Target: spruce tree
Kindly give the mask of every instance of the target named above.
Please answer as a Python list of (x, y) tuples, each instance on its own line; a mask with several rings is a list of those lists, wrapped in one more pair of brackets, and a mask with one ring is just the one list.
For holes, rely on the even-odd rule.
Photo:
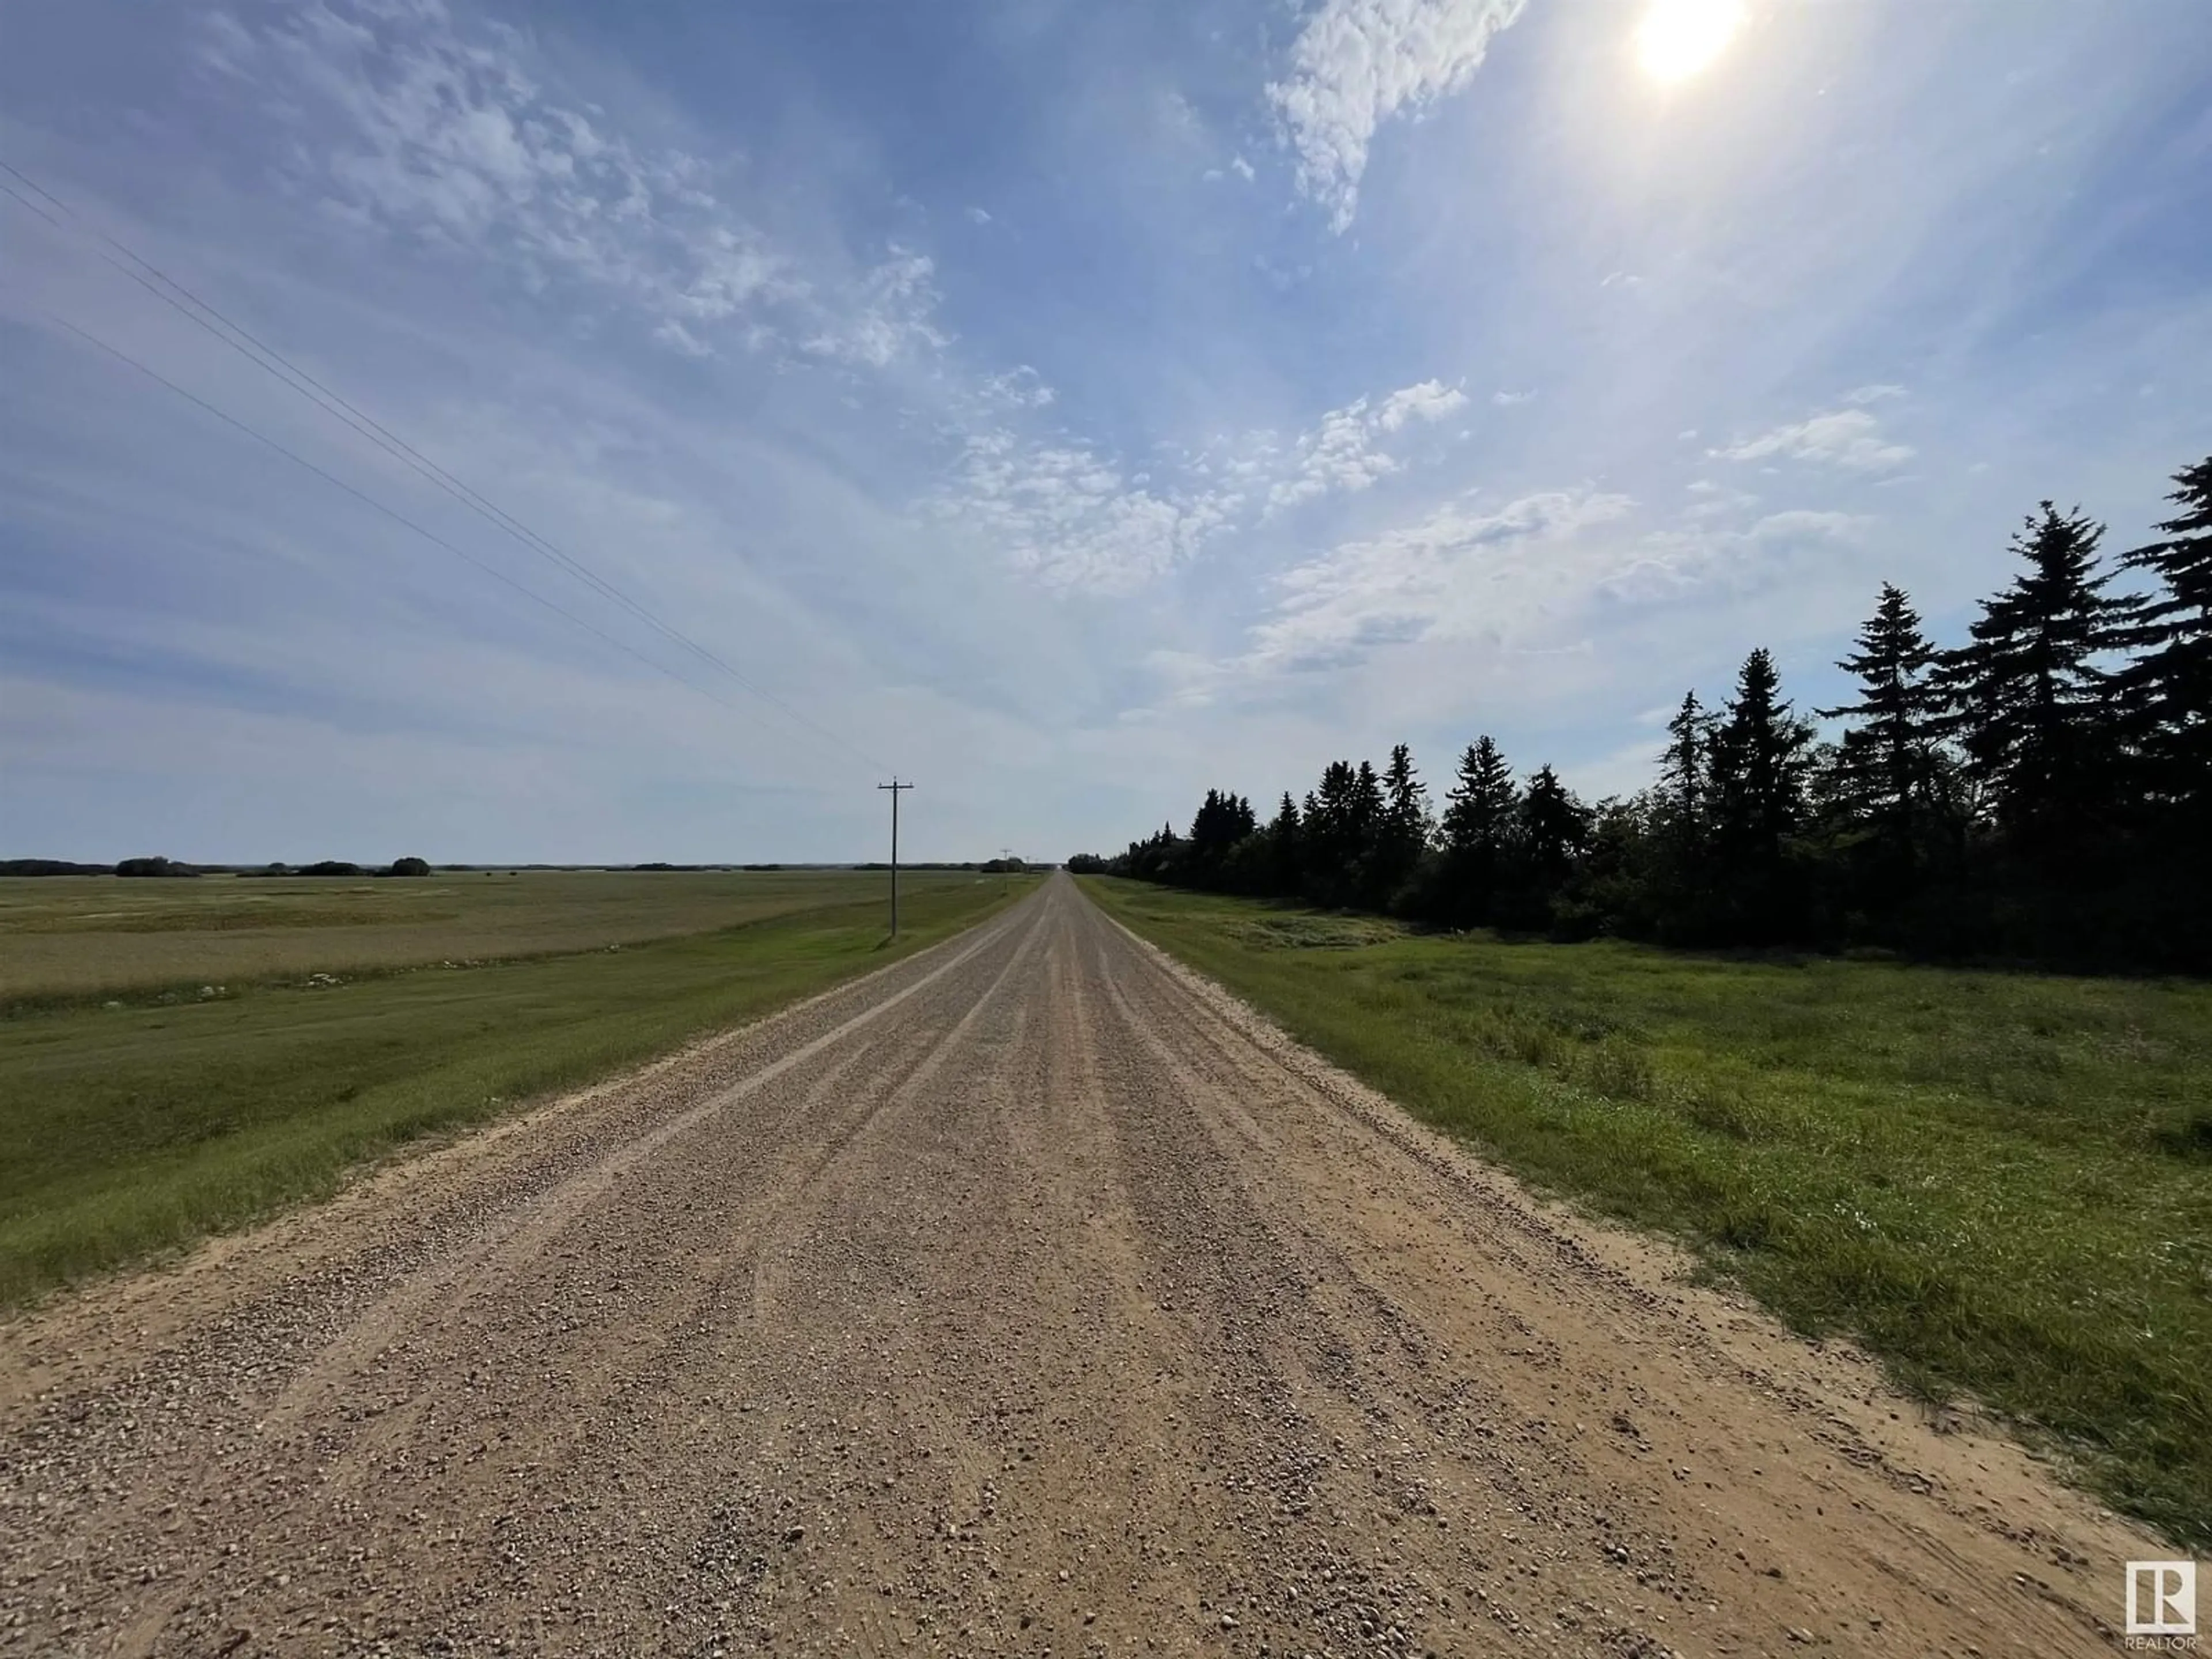
[(1969, 626), (1970, 643), (1945, 656), (1941, 677), (1954, 708), (1953, 722), (1972, 776), (1991, 791), (1999, 824), (2010, 845), (2032, 857), (2063, 862), (2083, 850), (2097, 827), (2113, 815), (2105, 789), (2115, 779), (2118, 730), (2108, 696), (2112, 676), (2100, 663), (2128, 641), (2132, 606), (2104, 592), (2112, 575), (2098, 569), (2097, 550), (2105, 529), (2076, 510), (2063, 514), (2046, 500), (2011, 544), (2028, 567), (2003, 592), (1982, 603), (1982, 616)]
[(1943, 715), (1943, 696), (1929, 677), (1939, 658), (1905, 592), (1885, 582), (1875, 613), (1862, 627), (1854, 653), (1837, 664), (1859, 680), (1860, 696), (1854, 703), (1818, 711), (1822, 717), (1852, 720), (1836, 753), (1831, 781), (1845, 810), (1872, 826), (1895, 848), (1908, 854), (1926, 803)]
[(1778, 863), (1783, 841), (1799, 829), (1804, 816), (1805, 752), (1811, 733), (1780, 696), (1778, 675), (1770, 653), (1762, 647), (1747, 656), (1711, 746), (1714, 835), (1723, 856), (1747, 860), (1755, 866)]
[[(1308, 798), (1305, 817), (1306, 891), (1316, 902), (1328, 905), (1349, 904), (1355, 896), (1358, 866), (1364, 851), (1368, 819), (1359, 772), (1348, 763), (1336, 760), (1325, 767), (1316, 793)], [(1374, 788), (1373, 770), (1363, 764), (1368, 787)], [(1379, 788), (1374, 794), (1379, 811)]]
[(2178, 488), (2166, 497), (2183, 510), (2157, 526), (2165, 538), (2123, 553), (2121, 565), (2153, 574), (2163, 590), (2139, 604), (2133, 633), (2142, 653), (2123, 672), (2124, 699), (2146, 760), (2147, 783), (2159, 803), (2181, 808), (2189, 834), (2201, 834), (2212, 813), (2212, 456), (2172, 475)]
[(1419, 780), (1407, 744), (1395, 745), (1382, 779), (1382, 818), (1369, 872), (1369, 896), (1376, 904), (1388, 904), (1412, 876), (1427, 843), (1430, 830), (1425, 787)]
[(1291, 896), (1298, 890), (1302, 865), (1303, 829), (1298, 807), (1289, 791), (1282, 794), (1277, 815), (1267, 830), (1268, 855), (1266, 877), (1270, 890), (1277, 896)]
[(1481, 925), (1492, 920), (1498, 888), (1506, 864), (1519, 794), (1510, 770), (1492, 738), (1484, 734), (1463, 753), (1440, 826), (1449, 919), (1459, 926)]
[(1517, 826), (1524, 866), (1539, 908), (1564, 886), (1586, 847), (1591, 823), (1591, 811), (1563, 784), (1549, 764), (1544, 764), (1532, 775), (1520, 804)]
[(1700, 704), (1694, 690), (1687, 691), (1675, 715), (1668, 721), (1669, 743), (1662, 757), (1658, 799), (1664, 812), (1684, 840), (1693, 840), (1705, 827), (1708, 808), (1710, 750), (1713, 722)]

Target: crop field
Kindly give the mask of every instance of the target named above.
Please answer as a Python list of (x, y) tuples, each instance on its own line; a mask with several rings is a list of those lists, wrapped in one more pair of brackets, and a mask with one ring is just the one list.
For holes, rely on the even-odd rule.
[(1856, 1335), (1927, 1397), (1976, 1399), (2031, 1430), (2120, 1506), (2197, 1544), (2212, 1539), (2212, 986), (1944, 969), (1884, 963), (1708, 958), (1610, 943), (1563, 945), (1411, 934), (1394, 924), (1088, 878), (1084, 885), (1116, 919), (1243, 996), (1322, 1053), (1540, 1186), (1590, 1208), (1674, 1233), (1803, 1331)]
[(368, 881), (49, 878), (0, 883), (0, 972), (9, 990), (0, 1018), (0, 1305), (331, 1190), (347, 1168), (413, 1138), (476, 1122), (528, 1097), (585, 1082), (887, 963), (970, 924), (1034, 885), (1027, 879), (939, 871), (902, 875), (902, 937), (887, 945), (883, 872), (618, 873), (553, 872)]
[[(299, 975), (548, 955), (708, 932), (840, 902), (880, 900), (888, 878), (884, 872), (452, 872), (410, 878), (124, 878), (105, 876), (0, 879), (0, 1002), (134, 993)], [(902, 894), (973, 884), (969, 872), (902, 872)]]

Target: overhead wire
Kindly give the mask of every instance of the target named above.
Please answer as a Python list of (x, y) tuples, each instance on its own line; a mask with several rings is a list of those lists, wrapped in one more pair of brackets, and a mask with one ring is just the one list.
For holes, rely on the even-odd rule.
[(439, 535), (165, 376), (127, 352), (43, 307), (38, 313), (52, 323), (112, 356), (175, 394), (394, 521), (639, 661), (732, 710), (737, 706), (569, 611), (489, 563)]
[[(536, 554), (547, 560), (799, 725), (879, 770), (884, 764), (848, 739), (752, 680), (726, 659), (664, 621), (647, 607), (452, 473), (132, 249), (88, 222), (21, 169), (1, 159), (1, 168), (124, 258), (96, 248), (95, 255), (190, 321)], [(459, 550), (259, 434), (72, 325), (64, 325), (264, 441), (453, 552)], [(612, 638), (483, 562), (459, 555), (604, 638)], [(64, 234), (69, 227), (3, 181), (0, 191)], [(624, 645), (625, 650), (668, 673), (664, 665)], [(671, 673), (680, 683), (702, 690), (686, 678)]]

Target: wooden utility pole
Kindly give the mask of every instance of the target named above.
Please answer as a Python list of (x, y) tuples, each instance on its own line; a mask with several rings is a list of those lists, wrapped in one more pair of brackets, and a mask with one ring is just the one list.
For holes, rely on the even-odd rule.
[(895, 775), (892, 782), (877, 786), (879, 789), (891, 792), (890, 912), (890, 936), (895, 939), (898, 931), (898, 861), (897, 847), (899, 794), (915, 787), (911, 783), (899, 783)]

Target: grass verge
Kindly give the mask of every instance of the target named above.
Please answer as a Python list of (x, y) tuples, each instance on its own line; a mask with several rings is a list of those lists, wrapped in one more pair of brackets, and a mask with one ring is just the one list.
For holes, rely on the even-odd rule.
[(932, 884), (902, 897), (901, 939), (885, 944), (880, 897), (838, 902), (724, 930), (634, 946), (465, 968), (427, 967), (331, 983), (257, 987), (201, 1001), (26, 1009), (0, 1021), (0, 1306), (15, 1306), (56, 1285), (149, 1255), (333, 1191), (349, 1168), (413, 1139), (479, 1121), (522, 1101), (613, 1073), (709, 1030), (732, 1026), (927, 946), (987, 916), (1032, 884), (993, 879)]
[(1249, 1000), (1316, 1050), (1545, 1189), (1686, 1241), (1800, 1331), (1855, 1335), (1924, 1395), (1972, 1395), (2054, 1446), (2110, 1501), (2190, 1545), (2212, 1544), (2212, 986), (1960, 971), (1888, 963), (1722, 960), (1613, 943), (1558, 945), (1410, 934), (1389, 924), (1088, 878), (1084, 887), (1114, 917)]

